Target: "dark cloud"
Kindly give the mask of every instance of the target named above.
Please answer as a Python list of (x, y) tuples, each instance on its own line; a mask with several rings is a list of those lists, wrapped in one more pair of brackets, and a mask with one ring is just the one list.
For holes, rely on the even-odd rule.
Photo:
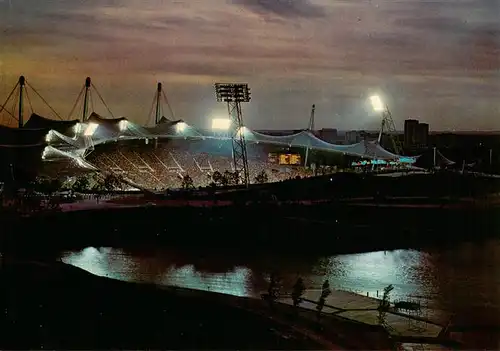
[(258, 14), (265, 15), (274, 15), (286, 18), (310, 18), (325, 17), (325, 10), (323, 7), (313, 4), (308, 0), (230, 0), (233, 4), (244, 7)]
[(396, 25), (413, 29), (427, 31), (436, 31), (442, 33), (451, 33), (455, 35), (458, 35), (469, 32), (473, 27), (467, 23), (466, 19), (453, 18), (449, 18), (441, 16), (437, 16), (435, 17), (411, 17), (399, 18), (393, 21)]
[[(486, 0), (383, 1), (348, 0), (270, 1), (230, 0), (191, 1), (135, 0), (12, 0), (12, 8), (0, 0), (0, 65), (13, 85), (21, 72), (60, 111), (69, 111), (85, 77), (89, 74), (116, 115), (128, 115), (133, 121), (144, 122), (157, 80), (163, 81), (177, 113), (191, 123), (203, 125), (205, 118), (225, 109), (214, 102), (212, 84), (218, 80), (246, 80), (253, 90), (253, 102), (245, 107), (245, 117), (251, 126), (260, 128), (301, 127), (307, 124), (310, 105), (316, 102), (320, 127), (365, 128), (371, 122), (363, 103), (371, 91), (379, 91), (387, 97), (399, 125), (409, 115), (420, 116), (431, 123), (433, 129), (445, 128), (443, 120), (450, 125), (463, 123), (463, 129), (473, 126), (461, 106), (473, 106), (482, 117), (483, 125), (497, 125), (492, 117), (498, 113), (495, 97), (500, 87), (498, 83), (500, 27), (498, 1)], [(0, 98), (9, 92), (0, 83)]]

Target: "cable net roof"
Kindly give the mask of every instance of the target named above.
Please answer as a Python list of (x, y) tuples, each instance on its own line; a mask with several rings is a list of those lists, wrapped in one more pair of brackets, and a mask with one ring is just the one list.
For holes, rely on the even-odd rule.
[[(414, 162), (414, 158), (403, 157), (399, 155), (392, 153), (380, 146), (377, 142), (371, 141), (364, 141), (350, 145), (339, 145), (326, 142), (317, 137), (309, 131), (302, 131), (291, 135), (281, 136), (275, 136), (257, 132), (244, 127), (243, 131), (246, 142), (272, 144), (289, 147), (301, 147), (344, 154), (357, 157), (398, 160), (410, 163)], [(151, 128), (145, 128), (135, 136), (139, 137), (178, 138), (197, 138), (230, 139), (229, 134), (199, 129), (191, 126), (180, 120), (176, 121), (167, 120)], [(134, 124), (129, 123), (129, 132), (127, 136), (131, 137), (130, 130)]]
[(126, 121), (127, 119), (123, 117), (117, 118), (105, 118), (95, 112), (92, 112), (90, 116), (88, 118), (88, 122), (96, 123), (100, 125), (110, 125), (110, 126), (119, 124), (122, 121)]
[[(98, 128), (92, 136), (93, 144), (98, 144), (113, 140), (123, 139), (157, 138), (213, 140), (230, 140), (231, 138), (228, 132), (219, 132), (197, 128), (190, 125), (181, 120), (173, 121), (163, 117), (160, 124), (150, 128), (143, 127), (129, 121), (125, 118), (117, 118), (107, 119), (93, 112), (83, 126), (83, 130), (91, 123), (98, 124)], [(276, 136), (265, 134), (243, 127), (241, 131), (248, 143), (265, 144), (270, 144), (287, 147), (298, 147), (337, 153), (345, 155), (373, 159), (398, 160), (402, 162), (411, 163), (415, 162), (415, 158), (397, 155), (385, 149), (376, 142), (366, 140), (359, 143), (348, 145), (340, 145), (329, 143), (317, 137), (309, 131), (301, 131), (294, 134), (282, 136)], [(44, 143), (44, 139), (50, 129), (58, 141), (62, 141), (78, 148), (88, 144), (67, 136), (68, 126), (73, 126), (79, 121), (55, 121), (33, 114), (26, 125), (54, 127), (50, 128), (31, 129), (27, 128), (21, 129), (4, 127), (0, 127), (0, 144), (9, 145), (38, 145)]]

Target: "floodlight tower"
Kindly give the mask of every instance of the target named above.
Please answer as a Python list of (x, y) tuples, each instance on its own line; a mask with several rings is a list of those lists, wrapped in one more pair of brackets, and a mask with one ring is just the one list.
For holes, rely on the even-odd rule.
[(227, 102), (229, 116), (231, 120), (231, 124), (230, 128), (233, 151), (233, 160), (235, 172), (239, 172), (243, 182), (247, 187), (249, 184), (249, 174), (247, 156), (246, 143), (244, 133), (244, 127), (241, 103), (250, 101), (250, 91), (247, 84), (221, 83), (216, 83), (215, 86), (217, 102)]
[(394, 153), (400, 155), (402, 154), (402, 146), (398, 138), (395, 137), (396, 129), (395, 124), (390, 111), (388, 105), (384, 104), (381, 99), (378, 95), (370, 96), (370, 100), (374, 111), (382, 114), (382, 118), (381, 125), (377, 142), (380, 146), (382, 136), (385, 131), (391, 140), (392, 145)]

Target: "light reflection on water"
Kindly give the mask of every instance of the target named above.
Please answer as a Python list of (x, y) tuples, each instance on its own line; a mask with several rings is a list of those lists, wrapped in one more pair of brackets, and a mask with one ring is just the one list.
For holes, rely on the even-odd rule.
[(391, 296), (393, 300), (404, 300), (420, 298), (429, 307), (450, 312), (467, 321), (473, 318), (479, 321), (488, 319), (488, 323), (500, 323), (500, 241), (494, 240), (483, 244), (465, 244), (455, 248), (442, 251), (437, 250), (425, 252), (405, 250), (310, 258), (273, 256), (260, 255), (256, 258), (243, 258), (231, 253), (210, 253), (196, 254), (176, 251), (158, 250), (132, 252), (111, 248), (89, 248), (76, 252), (65, 253), (62, 257), (63, 261), (98, 275), (122, 280), (185, 287), (242, 296), (257, 296), (268, 287), (268, 278), (270, 271), (276, 271), (282, 276), (284, 288), (289, 291), (299, 276), (303, 277), (308, 288), (319, 288), (325, 279), (329, 279), (331, 287), (353, 291), (366, 295), (374, 296), (390, 283), (395, 287)]
[[(208, 268), (198, 264), (180, 263), (168, 260), (168, 253), (153, 253), (137, 256), (119, 249), (90, 247), (78, 252), (68, 252), (63, 255), (63, 261), (84, 269), (96, 275), (127, 281), (152, 283), (162, 285), (172, 285), (224, 293), (240, 296), (258, 296), (261, 291), (266, 289), (269, 270), (249, 261), (246, 266), (233, 266), (229, 263), (218, 268)], [(430, 293), (419, 280), (418, 268), (425, 254), (417, 251), (398, 250), (391, 252), (378, 252), (350, 255), (342, 255), (318, 259), (312, 267), (295, 267), (289, 270), (290, 266), (278, 267), (277, 269), (283, 277), (285, 287), (291, 286), (299, 275), (304, 277), (308, 287), (319, 287), (326, 278), (336, 288), (364, 293), (369, 292), (372, 296), (389, 284), (393, 284), (395, 288), (393, 296), (421, 295)]]
[(325, 268), (326, 277), (338, 288), (353, 291), (374, 296), (386, 286), (390, 284), (394, 285), (394, 290), (393, 297), (402, 299), (409, 296), (426, 295), (430, 293), (429, 288), (420, 282), (418, 271), (422, 261), (425, 260), (426, 254), (421, 252), (409, 250), (399, 250), (390, 252), (375, 252), (359, 254), (336, 256), (328, 258), (328, 262)]
[(235, 267), (231, 271), (220, 273), (198, 272), (193, 265), (185, 265), (178, 267), (173, 265), (169, 266), (162, 260), (155, 256), (143, 257), (137, 257), (127, 253), (120, 249), (108, 248), (98, 248), (90, 247), (77, 252), (70, 252), (63, 254), (62, 261), (76, 266), (96, 275), (131, 282), (138, 282), (162, 285), (169, 285), (229, 294), (237, 296), (248, 296), (252, 294), (248, 291), (248, 281), (251, 271), (244, 267)]

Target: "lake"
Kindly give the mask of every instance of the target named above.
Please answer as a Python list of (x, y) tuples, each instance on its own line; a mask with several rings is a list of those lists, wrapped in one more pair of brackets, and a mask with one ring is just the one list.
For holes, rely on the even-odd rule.
[(380, 251), (360, 254), (308, 257), (259, 254), (245, 256), (229, 251), (205, 252), (198, 250), (191, 252), (178, 250), (154, 249), (127, 250), (107, 247), (89, 247), (82, 250), (63, 253), (61, 257), (63, 261), (98, 275), (126, 281), (150, 283), (161, 285), (171, 285), (217, 292), (239, 296), (258, 297), (261, 292), (267, 289), (270, 271), (278, 272), (283, 280), (284, 290), (289, 290), (300, 275), (308, 288), (319, 288), (325, 279), (329, 280), (332, 287), (375, 296), (387, 285), (392, 284), (394, 289), (391, 295), (393, 300), (418, 300), (425, 306), (442, 312), (444, 316), (452, 316), (453, 324), (466, 326), (477, 325), (500, 325), (500, 240), (491, 240), (480, 243), (466, 243), (446, 249)]

